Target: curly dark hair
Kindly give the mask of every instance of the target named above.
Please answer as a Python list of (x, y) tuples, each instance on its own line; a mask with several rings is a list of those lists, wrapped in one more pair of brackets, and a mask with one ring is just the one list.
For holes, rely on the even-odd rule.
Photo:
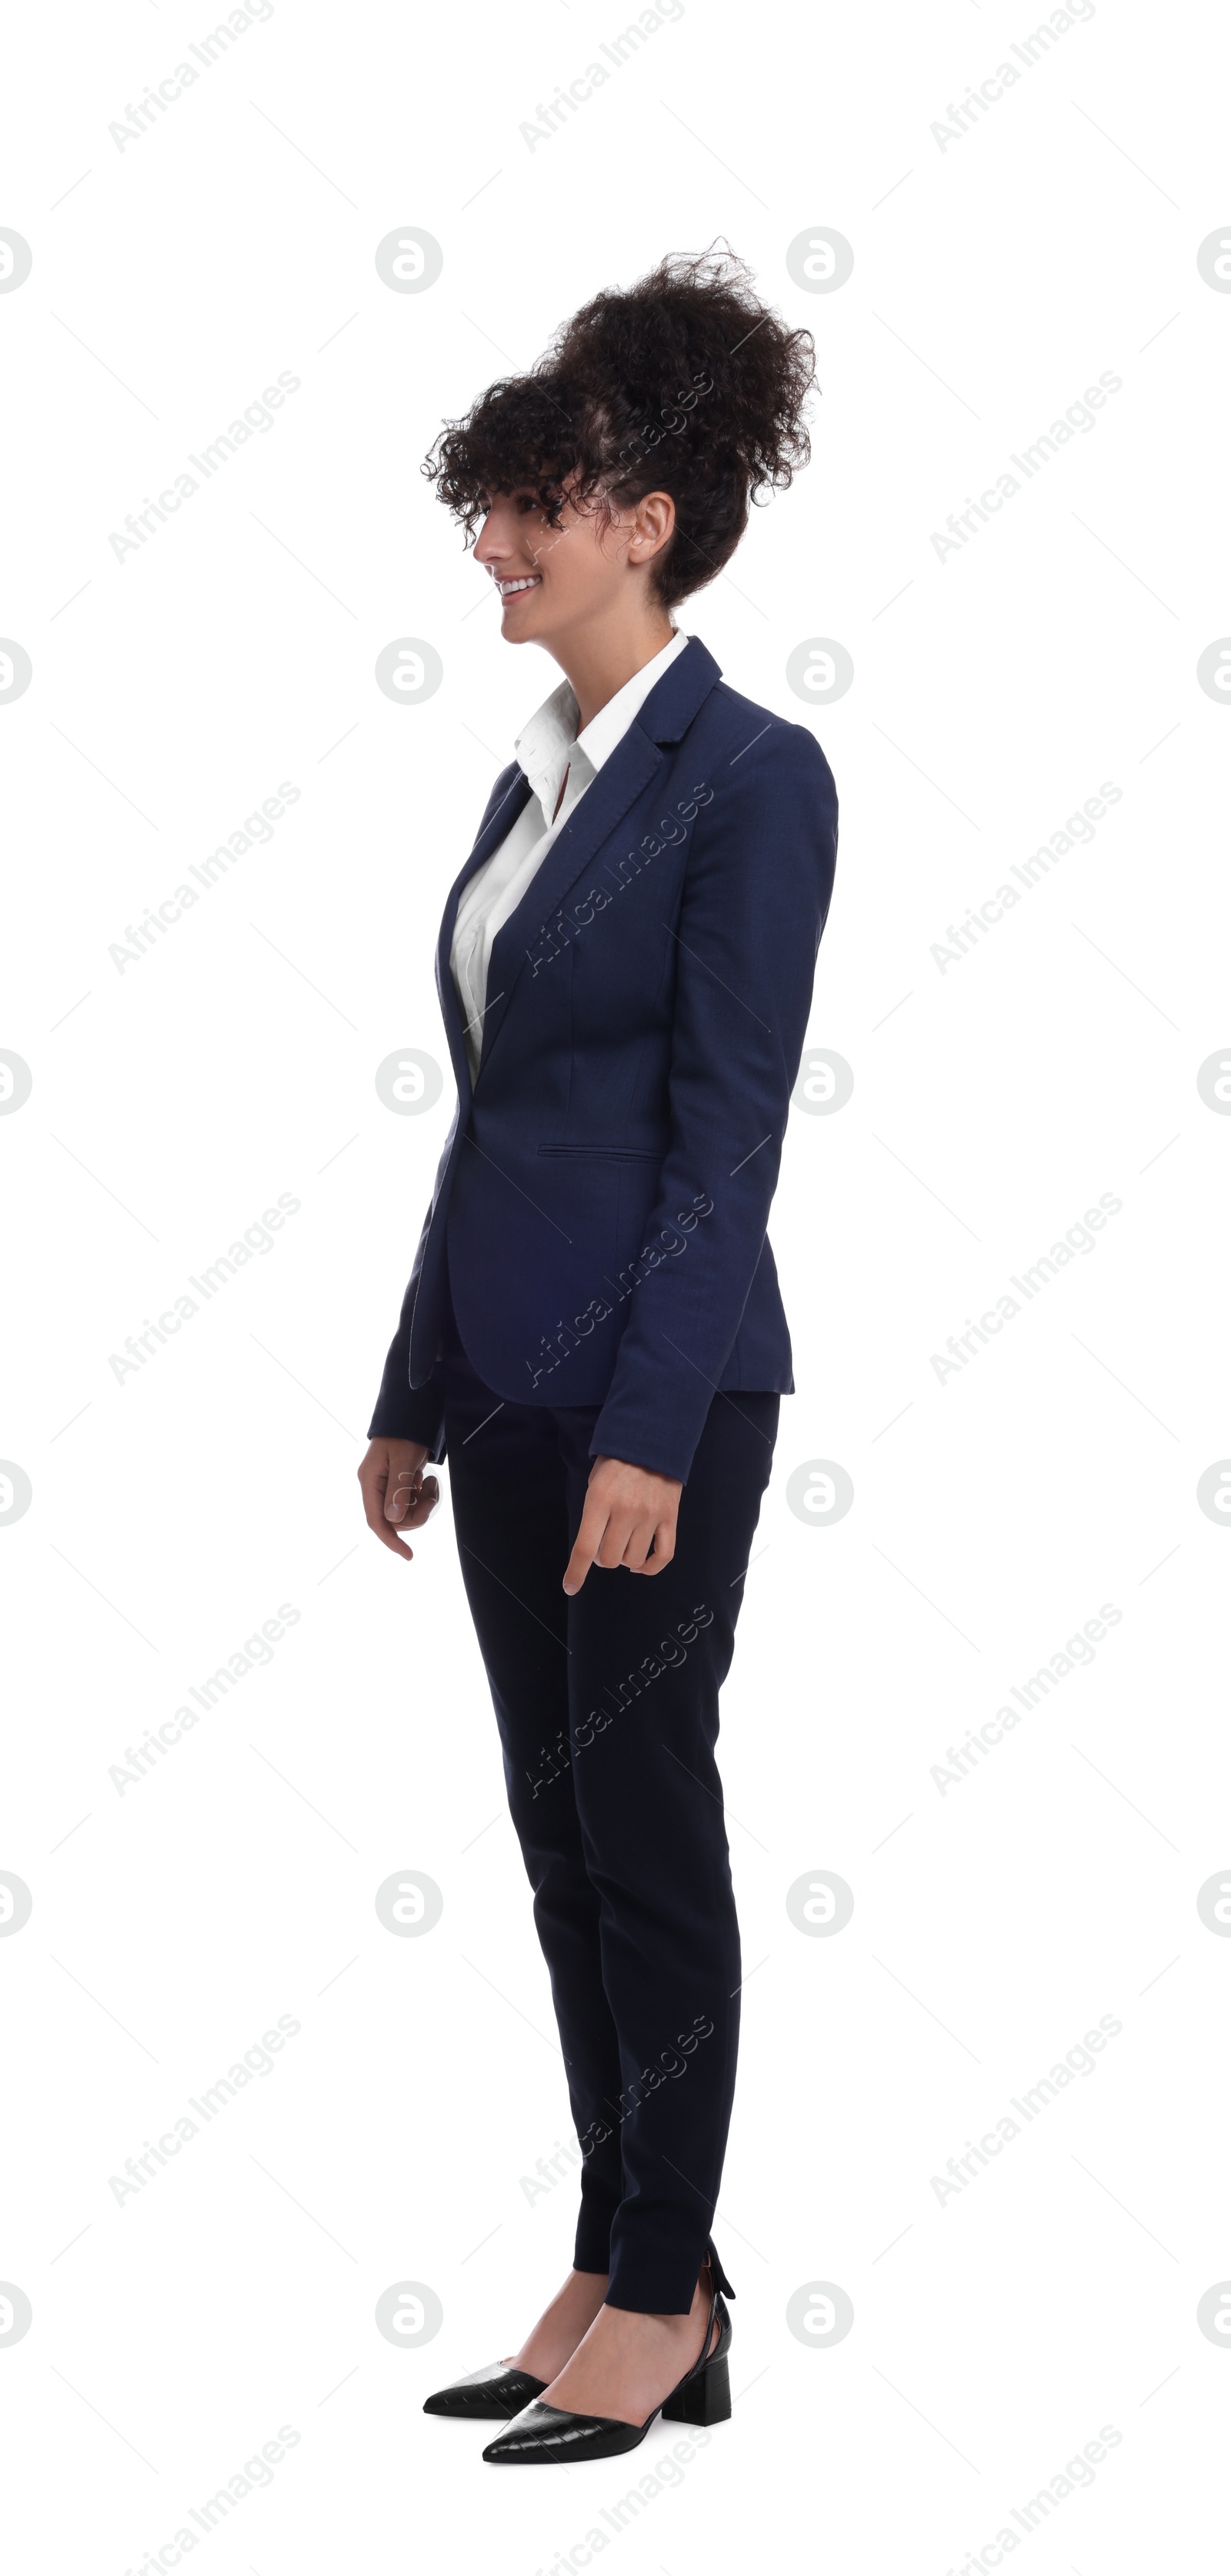
[(493, 494), (535, 490), (551, 526), (559, 526), (562, 499), (597, 510), (605, 521), (654, 490), (666, 490), (676, 503), (676, 529), (651, 566), (652, 594), (667, 609), (713, 579), (731, 557), (747, 524), (749, 503), (787, 487), (812, 450), (801, 416), (815, 379), (815, 345), (807, 329), (790, 330), (753, 292), (750, 270), (730, 249), (712, 248), (698, 255), (670, 254), (630, 289), (603, 289), (558, 330), (547, 352), (528, 373), (496, 380), (461, 421), (448, 422), (422, 465), (441, 499), (461, 522), (469, 544)]

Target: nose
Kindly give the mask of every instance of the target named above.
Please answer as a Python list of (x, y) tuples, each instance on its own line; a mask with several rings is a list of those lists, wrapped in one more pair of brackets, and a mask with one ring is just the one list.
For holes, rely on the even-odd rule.
[(516, 524), (507, 508), (497, 500), (489, 508), (474, 547), (475, 561), (495, 571), (498, 566), (505, 567), (517, 557), (519, 550), (515, 534)]

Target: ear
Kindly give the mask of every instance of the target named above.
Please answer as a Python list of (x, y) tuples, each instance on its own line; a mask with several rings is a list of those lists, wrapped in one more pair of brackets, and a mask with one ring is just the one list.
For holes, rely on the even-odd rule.
[(633, 526), (629, 537), (628, 558), (630, 563), (640, 565), (648, 563), (665, 545), (674, 531), (676, 516), (675, 504), (671, 495), (664, 491), (653, 491), (633, 506)]

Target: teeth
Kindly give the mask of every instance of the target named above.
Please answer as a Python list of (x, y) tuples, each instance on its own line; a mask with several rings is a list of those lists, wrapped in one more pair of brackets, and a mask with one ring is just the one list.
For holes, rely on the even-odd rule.
[(540, 577), (534, 576), (528, 578), (506, 581), (500, 581), (498, 585), (502, 598), (510, 596), (517, 592), (539, 584)]

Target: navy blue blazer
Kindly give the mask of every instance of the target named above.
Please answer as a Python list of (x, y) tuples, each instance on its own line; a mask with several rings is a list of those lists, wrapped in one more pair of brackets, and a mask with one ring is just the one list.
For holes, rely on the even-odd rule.
[(657, 684), (565, 824), (492, 950), (479, 1070), (473, 1088), (449, 958), (460, 892), (502, 841), (532, 791), (516, 762), (498, 776), (471, 853), (446, 900), (435, 974), (459, 1096), (369, 1432), (425, 1442), (436, 1461), (445, 1455), (439, 1352), (447, 1282), (461, 1339), (477, 1374), (503, 1398), (533, 1405), (601, 1407), (589, 1448), (685, 1481), (714, 1390), (793, 1390), (790, 1341), (766, 1226), (811, 1004), (816, 957), (832, 893), (838, 827), (835, 782), (814, 736), (729, 689), (705, 645), (694, 636)]

